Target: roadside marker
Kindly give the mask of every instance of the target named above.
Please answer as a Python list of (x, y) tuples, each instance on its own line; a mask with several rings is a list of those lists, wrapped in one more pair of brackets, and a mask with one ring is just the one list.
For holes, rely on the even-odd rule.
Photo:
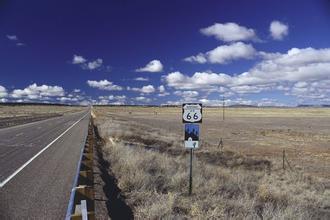
[(202, 123), (202, 104), (198, 103), (184, 103), (182, 106), (182, 120), (184, 124), (185, 122), (185, 127), (184, 144), (185, 148), (190, 149), (190, 156), (189, 177), (189, 195), (193, 194), (192, 193), (192, 183), (193, 179), (192, 175), (193, 161), (193, 150), (199, 147), (199, 124), (197, 123)]
[(13, 173), (2, 182), (0, 184), (0, 188), (1, 188), (6, 184), (13, 178), (28, 165), (36, 158), (46, 150), (54, 143), (65, 134), (73, 127), (87, 116), (90, 112), (90, 111), (81, 118), (73, 124), (60, 135), (56, 138), (40, 151), (25, 163)]

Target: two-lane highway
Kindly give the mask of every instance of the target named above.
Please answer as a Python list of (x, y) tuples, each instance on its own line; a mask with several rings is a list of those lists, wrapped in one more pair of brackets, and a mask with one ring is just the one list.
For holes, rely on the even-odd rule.
[(64, 219), (74, 178), (76, 171), (81, 149), (83, 147), (88, 128), (90, 109), (82, 112), (64, 115), (64, 116), (31, 123), (23, 125), (8, 128), (0, 129), (0, 219)]

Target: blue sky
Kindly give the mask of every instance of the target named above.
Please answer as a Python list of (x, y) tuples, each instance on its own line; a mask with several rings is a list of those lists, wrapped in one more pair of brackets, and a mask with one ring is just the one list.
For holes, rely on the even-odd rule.
[(304, 0), (274, 1), (254, 0), (250, 1), (236, 0), (225, 1), (215, 0), (202, 1), (182, 0), (152, 0), (130, 1), (126, 0), (66, 1), (61, 0), (35, 1), (0, 0), (0, 102), (49, 102), (79, 104), (179, 104), (183, 102), (201, 102), (207, 105), (218, 105), (224, 95), (227, 104), (280, 105), (315, 104), (330, 104), (330, 0)]

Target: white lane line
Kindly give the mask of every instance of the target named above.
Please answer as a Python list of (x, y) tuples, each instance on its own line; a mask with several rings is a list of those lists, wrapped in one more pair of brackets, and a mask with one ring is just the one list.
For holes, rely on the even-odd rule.
[(86, 114), (81, 118), (73, 124), (60, 135), (56, 138), (40, 151), (25, 163), (13, 173), (2, 182), (0, 184), (0, 188), (1, 188), (13, 178), (28, 165), (36, 158), (42, 153), (46, 150), (54, 143), (66, 133), (73, 127), (87, 116), (90, 112), (89, 112)]

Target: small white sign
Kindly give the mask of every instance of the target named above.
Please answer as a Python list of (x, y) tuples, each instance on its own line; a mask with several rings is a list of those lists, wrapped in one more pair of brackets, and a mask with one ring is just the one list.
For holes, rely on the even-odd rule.
[(183, 123), (201, 123), (202, 121), (202, 104), (198, 103), (187, 103), (182, 105), (182, 115)]
[(194, 149), (198, 148), (199, 142), (200, 141), (196, 141), (188, 140), (189, 141), (184, 141), (185, 148)]

